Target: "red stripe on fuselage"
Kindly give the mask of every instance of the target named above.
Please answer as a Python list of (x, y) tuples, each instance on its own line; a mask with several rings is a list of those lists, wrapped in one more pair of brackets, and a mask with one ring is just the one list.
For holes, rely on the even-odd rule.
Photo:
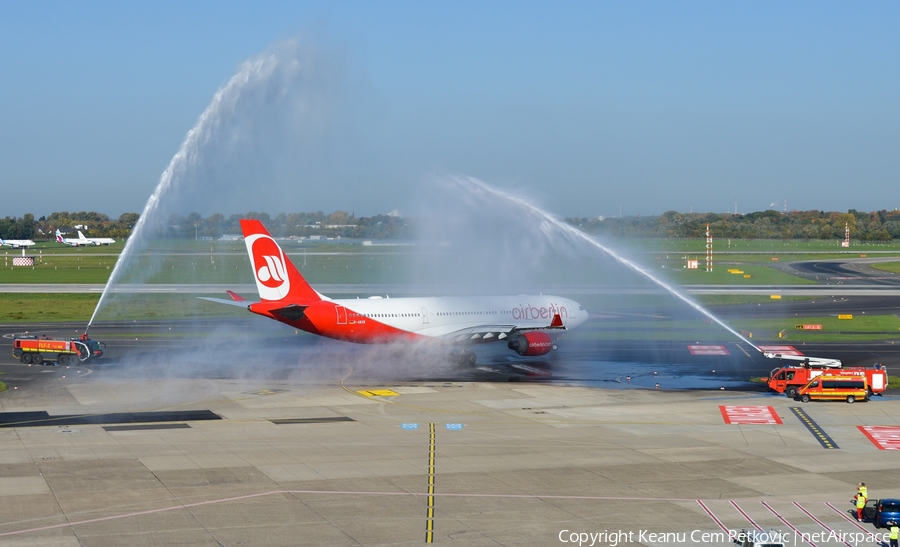
[[(283, 301), (282, 302), (260, 303), (250, 306), (250, 311), (276, 320), (306, 332), (348, 342), (371, 344), (383, 343), (402, 339), (406, 341), (429, 338), (414, 333), (390, 326), (329, 301), (321, 301), (311, 304), (305, 308), (302, 319), (292, 320), (272, 312), (286, 307)], [(339, 308), (343, 308), (343, 314), (339, 314)]]

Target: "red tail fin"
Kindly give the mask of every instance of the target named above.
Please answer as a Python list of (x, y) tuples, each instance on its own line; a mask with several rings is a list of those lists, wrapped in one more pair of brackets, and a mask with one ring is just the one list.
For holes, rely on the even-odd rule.
[(240, 222), (261, 301), (282, 301), (300, 304), (315, 302), (323, 298), (309, 285), (259, 220), (241, 220)]

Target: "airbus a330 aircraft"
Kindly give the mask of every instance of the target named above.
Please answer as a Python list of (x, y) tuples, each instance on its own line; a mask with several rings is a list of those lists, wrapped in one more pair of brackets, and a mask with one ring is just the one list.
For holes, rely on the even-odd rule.
[(35, 242), (31, 240), (8, 240), (0, 239), (0, 245), (4, 245), (9, 246), (13, 248), (27, 248), (35, 245)]
[(564, 331), (581, 326), (588, 318), (587, 312), (576, 301), (551, 295), (534, 295), (479, 297), (454, 297), (341, 299), (333, 300), (315, 291), (304, 279), (259, 220), (240, 220), (260, 298), (258, 302), (250, 302), (229, 291), (232, 299), (202, 298), (210, 301), (244, 307), (250, 311), (314, 334), (345, 341), (370, 344), (436, 339), (458, 347), (460, 351), (455, 354), (460, 363), (475, 364), (476, 356), (469, 348), (480, 343), (503, 341), (512, 350), (523, 356), (545, 355), (556, 348), (556, 341)]
[(71, 246), (108, 245), (115, 243), (115, 240), (111, 238), (86, 238), (81, 231), (77, 231), (78, 235), (78, 238), (64, 238), (58, 228), (55, 233), (57, 242)]

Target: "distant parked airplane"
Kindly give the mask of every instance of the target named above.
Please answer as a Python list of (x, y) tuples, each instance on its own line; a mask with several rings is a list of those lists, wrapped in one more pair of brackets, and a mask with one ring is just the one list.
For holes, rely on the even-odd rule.
[(83, 240), (87, 241), (91, 244), (96, 245), (109, 245), (115, 243), (115, 240), (111, 238), (107, 238), (103, 237), (99, 238), (86, 238), (80, 230), (77, 232), (79, 237), (79, 241)]
[(58, 228), (55, 233), (57, 242), (67, 245), (77, 247), (77, 246), (102, 245), (109, 245), (116, 242), (111, 238), (86, 238), (81, 231), (77, 231), (79, 238), (64, 238)]
[(31, 240), (8, 240), (0, 239), (0, 245), (4, 245), (9, 246), (13, 248), (27, 248), (35, 245), (35, 242)]

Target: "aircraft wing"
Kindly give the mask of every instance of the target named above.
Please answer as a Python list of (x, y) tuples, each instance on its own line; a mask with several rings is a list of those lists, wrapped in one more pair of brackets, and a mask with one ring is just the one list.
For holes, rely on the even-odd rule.
[(535, 330), (547, 331), (548, 330), (567, 330), (558, 315), (553, 318), (550, 324), (545, 326), (498, 324), (488, 324), (465, 328), (444, 335), (443, 338), (447, 340), (462, 344), (470, 345), (508, 339), (516, 333), (524, 331)]
[(487, 324), (462, 329), (442, 335), (444, 339), (456, 343), (475, 344), (505, 339), (516, 330), (516, 325), (495, 325)]

